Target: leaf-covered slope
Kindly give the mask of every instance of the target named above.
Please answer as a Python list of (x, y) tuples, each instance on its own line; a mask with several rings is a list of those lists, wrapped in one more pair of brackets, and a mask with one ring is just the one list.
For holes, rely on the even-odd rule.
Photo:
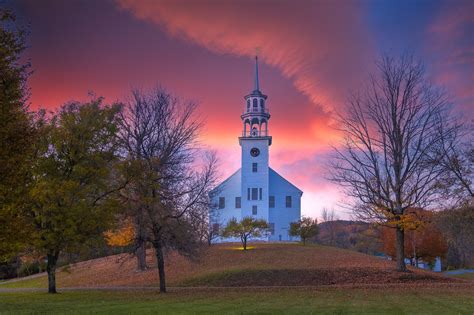
[[(242, 251), (239, 244), (222, 244), (204, 248), (201, 256), (194, 263), (173, 253), (169, 254), (166, 263), (167, 280), (170, 286), (266, 286), (299, 285), (361, 284), (382, 283), (401, 283), (418, 281), (439, 282), (457, 281), (433, 273), (417, 270), (412, 273), (394, 273), (395, 266), (393, 262), (376, 257), (336, 248), (323, 246), (305, 246), (294, 244), (267, 244), (257, 243), (251, 245), (251, 250)], [(136, 259), (125, 254), (87, 261), (72, 265), (67, 271), (61, 271), (58, 276), (59, 287), (93, 287), (116, 286), (157, 286), (157, 273), (152, 251), (149, 249), (148, 262), (150, 269), (144, 272), (136, 271)], [(9, 285), (28, 287), (27, 283), (16, 282)], [(42, 285), (36, 278), (33, 286)]]

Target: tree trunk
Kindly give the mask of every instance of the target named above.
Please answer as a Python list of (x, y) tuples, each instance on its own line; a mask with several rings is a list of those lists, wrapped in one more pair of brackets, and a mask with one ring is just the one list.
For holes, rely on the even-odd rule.
[(414, 266), (417, 267), (418, 267), (418, 261), (416, 249), (416, 238), (415, 240), (416, 236), (415, 231), (413, 231), (412, 234), (413, 235), (412, 240), (413, 254), (414, 262)]
[(303, 242), (304, 247), (306, 243), (306, 238), (302, 238)]
[(208, 244), (208, 246), (211, 246), (212, 244), (212, 240), (214, 236), (214, 234), (211, 230), (208, 234), (207, 240)]
[(155, 242), (153, 243), (155, 250), (156, 254), (157, 262), (159, 277), (160, 293), (166, 293), (166, 288), (164, 260), (163, 248), (159, 242)]
[(246, 250), (247, 250), (247, 237), (244, 236), (243, 239), (243, 249)]
[(146, 244), (147, 246), (146, 238), (146, 234), (145, 229), (143, 225), (143, 221), (142, 214), (140, 214), (137, 219), (136, 228), (137, 226), (137, 237), (138, 235), (136, 242), (137, 247), (136, 249), (137, 265), (137, 269), (141, 271), (143, 271), (147, 269), (146, 258)]
[(399, 271), (403, 272), (407, 270), (406, 267), (405, 263), (404, 246), (404, 230), (400, 227), (397, 226), (396, 231), (396, 253), (397, 267), (397, 271)]
[(56, 267), (59, 254), (57, 253), (48, 253), (47, 256), (47, 264), (48, 284), (48, 293), (57, 293), (56, 286), (56, 280), (55, 275), (56, 271)]
[(138, 245), (136, 253), (137, 260), (137, 264), (138, 270), (143, 271), (147, 269), (146, 258), (146, 243), (144, 240), (140, 239), (136, 242), (138, 242), (137, 246)]

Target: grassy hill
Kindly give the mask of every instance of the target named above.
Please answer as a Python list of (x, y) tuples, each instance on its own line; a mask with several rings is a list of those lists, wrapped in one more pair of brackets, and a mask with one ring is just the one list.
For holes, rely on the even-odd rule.
[[(464, 281), (445, 277), (431, 272), (413, 269), (411, 273), (400, 273), (394, 272), (395, 267), (394, 262), (363, 254), (338, 248), (314, 245), (306, 246), (295, 244), (272, 244), (254, 243), (249, 251), (242, 251), (239, 244), (222, 244), (204, 248), (201, 255), (193, 262), (174, 253), (169, 253), (166, 268), (168, 286), (240, 287), (245, 286), (309, 286), (332, 285), (360, 285), (421, 282), (440, 283)], [(156, 286), (158, 281), (153, 252), (149, 250), (148, 260), (149, 270), (142, 272), (137, 272), (135, 259), (127, 254), (118, 255), (82, 262), (60, 269), (57, 278), (59, 288), (64, 287), (111, 287), (122, 286), (133, 287)], [(19, 281), (0, 284), (0, 288), (13, 287), (46, 287), (46, 275), (40, 276)]]
[[(418, 270), (407, 273), (397, 273), (393, 262), (347, 250), (322, 246), (305, 246), (294, 244), (265, 244), (257, 243), (247, 252), (242, 251), (239, 244), (223, 244), (204, 249), (200, 258), (192, 262), (173, 253), (169, 255), (166, 266), (169, 293), (164, 295), (157, 292), (157, 274), (152, 251), (149, 252), (148, 262), (151, 268), (144, 272), (137, 272), (134, 258), (125, 254), (82, 262), (62, 269), (58, 275), (59, 295), (44, 294), (46, 287), (46, 275), (0, 284), (0, 314), (34, 313), (57, 314), (85, 313), (115, 314), (211, 314), (239, 314), (243, 313), (290, 314), (444, 314), (472, 314), (473, 304), (474, 281), (449, 278), (434, 273)], [(7, 288), (39, 288), (44, 288), (40, 291)]]

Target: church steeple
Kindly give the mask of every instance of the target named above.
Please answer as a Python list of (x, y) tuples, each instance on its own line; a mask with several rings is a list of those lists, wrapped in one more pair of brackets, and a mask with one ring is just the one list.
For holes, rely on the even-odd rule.
[(258, 64), (258, 56), (255, 56), (255, 75), (254, 88), (254, 92), (260, 90), (259, 85), (259, 81)]
[(249, 137), (253, 138), (258, 137), (269, 137), (268, 128), (268, 120), (270, 119), (270, 115), (266, 106), (266, 102), (267, 96), (263, 94), (260, 90), (258, 62), (258, 57), (255, 55), (255, 65), (254, 88), (252, 92), (244, 97), (246, 103), (244, 111), (241, 117), (243, 124), (243, 132), (242, 137)]

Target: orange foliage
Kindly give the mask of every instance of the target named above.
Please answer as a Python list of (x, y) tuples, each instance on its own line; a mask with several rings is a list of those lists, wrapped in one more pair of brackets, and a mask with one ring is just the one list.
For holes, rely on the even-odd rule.
[(424, 210), (420, 208), (411, 208), (407, 210), (404, 214), (400, 215), (396, 215), (387, 210), (380, 208), (376, 209), (377, 213), (378, 212), (386, 218), (387, 218), (387, 225), (394, 228), (396, 227), (400, 227), (405, 230), (415, 230), (420, 228), (424, 226), (427, 222), (431, 221), (432, 213), (428, 211)]
[(123, 247), (128, 245), (132, 243), (135, 236), (135, 230), (133, 224), (129, 223), (128, 221), (125, 225), (117, 230), (112, 231), (108, 231), (104, 233), (108, 245), (112, 246)]
[[(402, 218), (402, 225), (405, 231), (405, 254), (406, 258), (417, 260), (421, 258), (424, 262), (434, 262), (436, 257), (444, 257), (447, 251), (447, 244), (441, 233), (432, 222), (432, 213), (428, 211), (420, 209), (410, 209)], [(396, 239), (395, 229), (386, 227), (384, 227), (382, 233), (383, 251), (388, 255), (395, 258), (396, 254)]]

